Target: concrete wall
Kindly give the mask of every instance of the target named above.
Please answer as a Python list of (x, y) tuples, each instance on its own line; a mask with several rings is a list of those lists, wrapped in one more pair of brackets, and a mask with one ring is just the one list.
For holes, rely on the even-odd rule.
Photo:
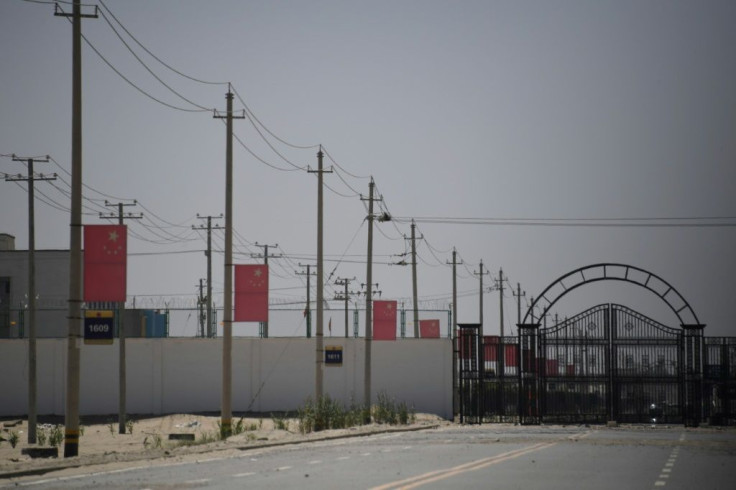
[[(130, 339), (126, 340), (127, 362), (127, 411), (131, 414), (157, 414), (187, 412), (219, 412), (221, 406), (222, 338), (210, 339)], [(233, 411), (269, 412), (294, 410), (315, 393), (315, 340), (299, 338), (233, 338)], [(398, 402), (405, 402), (419, 412), (433, 413), (446, 418), (452, 418), (452, 345), (449, 339), (405, 339), (392, 342), (374, 341), (372, 349), (372, 397), (374, 404), (380, 391), (384, 391)], [(81, 387), (80, 414), (116, 414), (118, 409), (118, 341), (109, 346), (81, 345)], [(37, 410), (39, 414), (63, 414), (65, 405), (67, 339), (38, 339), (37, 343), (38, 375)], [(28, 341), (23, 339), (0, 339), (0, 416), (21, 416), (27, 413)], [(345, 403), (363, 403), (364, 355), (364, 339), (325, 339), (325, 346), (339, 345), (343, 347), (343, 366), (324, 366), (324, 393)]]

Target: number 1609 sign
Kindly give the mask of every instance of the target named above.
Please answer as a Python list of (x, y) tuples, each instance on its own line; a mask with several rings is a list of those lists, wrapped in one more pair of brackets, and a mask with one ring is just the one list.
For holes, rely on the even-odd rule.
[(112, 311), (98, 310), (89, 310), (85, 312), (84, 327), (84, 340), (85, 344), (113, 344), (114, 318)]

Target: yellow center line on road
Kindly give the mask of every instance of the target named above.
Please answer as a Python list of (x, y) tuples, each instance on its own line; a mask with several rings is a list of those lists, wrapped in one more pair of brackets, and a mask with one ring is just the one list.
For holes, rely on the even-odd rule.
[(541, 443), (531, 446), (506, 452), (495, 456), (474, 461), (443, 470), (432, 471), (424, 474), (402, 480), (388, 483), (380, 486), (374, 487), (370, 490), (406, 489), (407, 490), (455, 476), (462, 473), (473, 471), (506, 461), (554, 446), (558, 442), (552, 442), (548, 443)]

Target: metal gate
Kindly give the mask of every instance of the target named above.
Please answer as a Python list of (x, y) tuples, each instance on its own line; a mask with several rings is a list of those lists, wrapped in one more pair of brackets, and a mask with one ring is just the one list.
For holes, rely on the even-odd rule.
[(610, 421), (633, 423), (656, 422), (696, 425), (700, 418), (697, 409), (700, 405), (696, 395), (699, 391), (699, 331), (690, 336), (686, 330), (668, 327), (622, 305), (599, 305), (549, 328), (539, 330), (539, 347), (534, 368), (539, 373), (540, 393), (539, 405), (540, 419), (552, 422), (588, 422), (599, 423)]
[[(732, 419), (736, 403), (736, 381), (732, 381), (736, 359), (736, 343), (731, 339), (704, 342), (701, 327), (671, 328), (621, 305), (603, 303), (545, 329), (538, 324), (520, 324), (518, 338), (484, 337), (481, 349), (478, 326), (460, 328), (461, 418), (470, 417), (473, 422), (502, 421), (512, 415), (523, 424), (553, 423), (603, 423), (610, 421), (629, 423), (669, 423), (696, 426), (706, 416)], [(703, 377), (703, 360), (708, 369)], [(712, 410), (704, 406), (712, 402)]]

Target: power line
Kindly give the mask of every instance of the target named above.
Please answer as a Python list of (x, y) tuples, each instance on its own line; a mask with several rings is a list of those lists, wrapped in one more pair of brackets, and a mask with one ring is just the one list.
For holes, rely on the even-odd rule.
[[(121, 73), (113, 64), (104, 57), (101, 53), (87, 38), (83, 33), (81, 37), (85, 42), (102, 60), (110, 68), (120, 77), (132, 87), (143, 95), (160, 104), (170, 108), (184, 112), (205, 112), (204, 109), (189, 109), (173, 105), (163, 101), (146, 92)], [(71, 15), (65, 13), (61, 7), (59, 7), (57, 2), (57, 10), (64, 15)], [(70, 18), (69, 22), (73, 22)]]
[(496, 226), (536, 226), (559, 227), (676, 227), (684, 228), (689, 227), (736, 227), (736, 217), (724, 216), (712, 216), (710, 217), (683, 217), (641, 218), (563, 218), (559, 219), (549, 218), (487, 218), (453, 217), (394, 217), (394, 221), (403, 223), (409, 222), (413, 219), (419, 222), (439, 224), (473, 225)]
[[(133, 36), (128, 30), (117, 18), (102, 0), (99, 0), (102, 6), (134, 42), (140, 46), (144, 51), (161, 64), (178, 75), (193, 81), (204, 84), (217, 85), (225, 85), (229, 82), (215, 82), (202, 80), (186, 74), (174, 68), (155, 55)], [(52, 1), (47, 3), (53, 3)], [(68, 3), (67, 1), (62, 3)]]

